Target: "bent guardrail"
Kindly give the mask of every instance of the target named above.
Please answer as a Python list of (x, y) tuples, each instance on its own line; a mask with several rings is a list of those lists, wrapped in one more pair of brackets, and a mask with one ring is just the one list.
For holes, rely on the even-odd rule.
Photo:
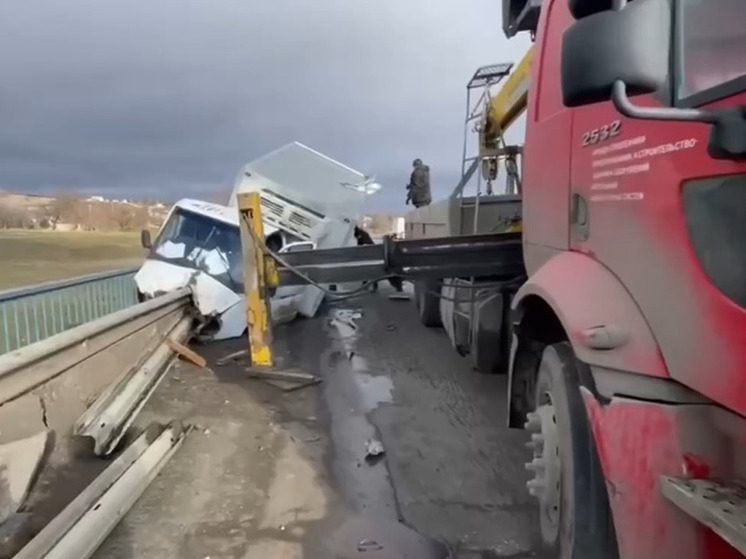
[[(0, 470), (0, 523), (16, 527), (0, 539), (0, 557), (12, 557), (40, 527), (50, 521), (57, 503), (70, 498), (61, 473), (74, 468), (82, 449), (79, 435), (93, 438), (100, 454), (108, 454), (119, 444), (137, 414), (166, 374), (176, 354), (170, 346), (187, 343), (192, 334), (191, 293), (189, 289), (181, 289), (106, 315), (0, 356), (0, 445), (3, 451)], [(26, 481), (29, 492), (16, 499), (9, 499), (9, 472), (29, 471)], [(29, 440), (40, 451), (28, 452)], [(30, 466), (28, 454), (36, 461)]]
[(137, 304), (137, 291), (133, 278), (138, 268), (131, 268), (96, 274), (4, 291), (0, 291), (0, 355), (45, 339), (75, 327)]

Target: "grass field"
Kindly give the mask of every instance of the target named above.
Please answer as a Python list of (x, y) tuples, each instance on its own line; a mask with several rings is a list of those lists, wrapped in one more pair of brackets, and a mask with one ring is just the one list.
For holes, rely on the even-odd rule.
[(69, 232), (47, 231), (0, 230), (0, 290), (43, 282), (63, 279), (92, 273), (139, 265), (144, 256), (144, 250), (140, 247), (139, 233), (127, 232)]

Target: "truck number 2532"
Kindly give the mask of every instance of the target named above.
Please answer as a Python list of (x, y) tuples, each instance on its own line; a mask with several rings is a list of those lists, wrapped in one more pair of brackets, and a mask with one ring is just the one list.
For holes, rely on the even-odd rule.
[(589, 131), (585, 132), (582, 137), (582, 144), (584, 147), (594, 145), (615, 137), (621, 133), (622, 125), (621, 120), (616, 120), (611, 123)]

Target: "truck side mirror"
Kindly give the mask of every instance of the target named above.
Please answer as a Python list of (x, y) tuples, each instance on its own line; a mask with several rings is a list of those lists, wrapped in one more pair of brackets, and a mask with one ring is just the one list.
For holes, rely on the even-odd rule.
[[(569, 108), (610, 100), (617, 81), (625, 84), (628, 95), (636, 95), (654, 92), (665, 84), (669, 73), (671, 42), (671, 8), (668, 0), (636, 0), (620, 10), (607, 10), (582, 17), (565, 32), (562, 48), (562, 89), (564, 102)], [(587, 13), (583, 6), (589, 3), (576, 0), (573, 14), (581, 17)]]
[(151, 249), (152, 247), (152, 243), (150, 234), (149, 230), (141, 230), (141, 233), (140, 238), (142, 247), (146, 249)]

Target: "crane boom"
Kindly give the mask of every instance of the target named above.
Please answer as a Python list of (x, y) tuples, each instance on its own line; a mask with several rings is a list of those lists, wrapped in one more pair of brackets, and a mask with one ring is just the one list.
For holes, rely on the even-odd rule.
[(535, 54), (533, 46), (526, 54), (507, 80), (497, 95), (491, 98), (485, 109), (484, 123), (480, 145), (480, 151), (484, 156), (492, 153), (497, 148), (501, 136), (518, 118), (526, 109), (531, 76), (531, 70)]

